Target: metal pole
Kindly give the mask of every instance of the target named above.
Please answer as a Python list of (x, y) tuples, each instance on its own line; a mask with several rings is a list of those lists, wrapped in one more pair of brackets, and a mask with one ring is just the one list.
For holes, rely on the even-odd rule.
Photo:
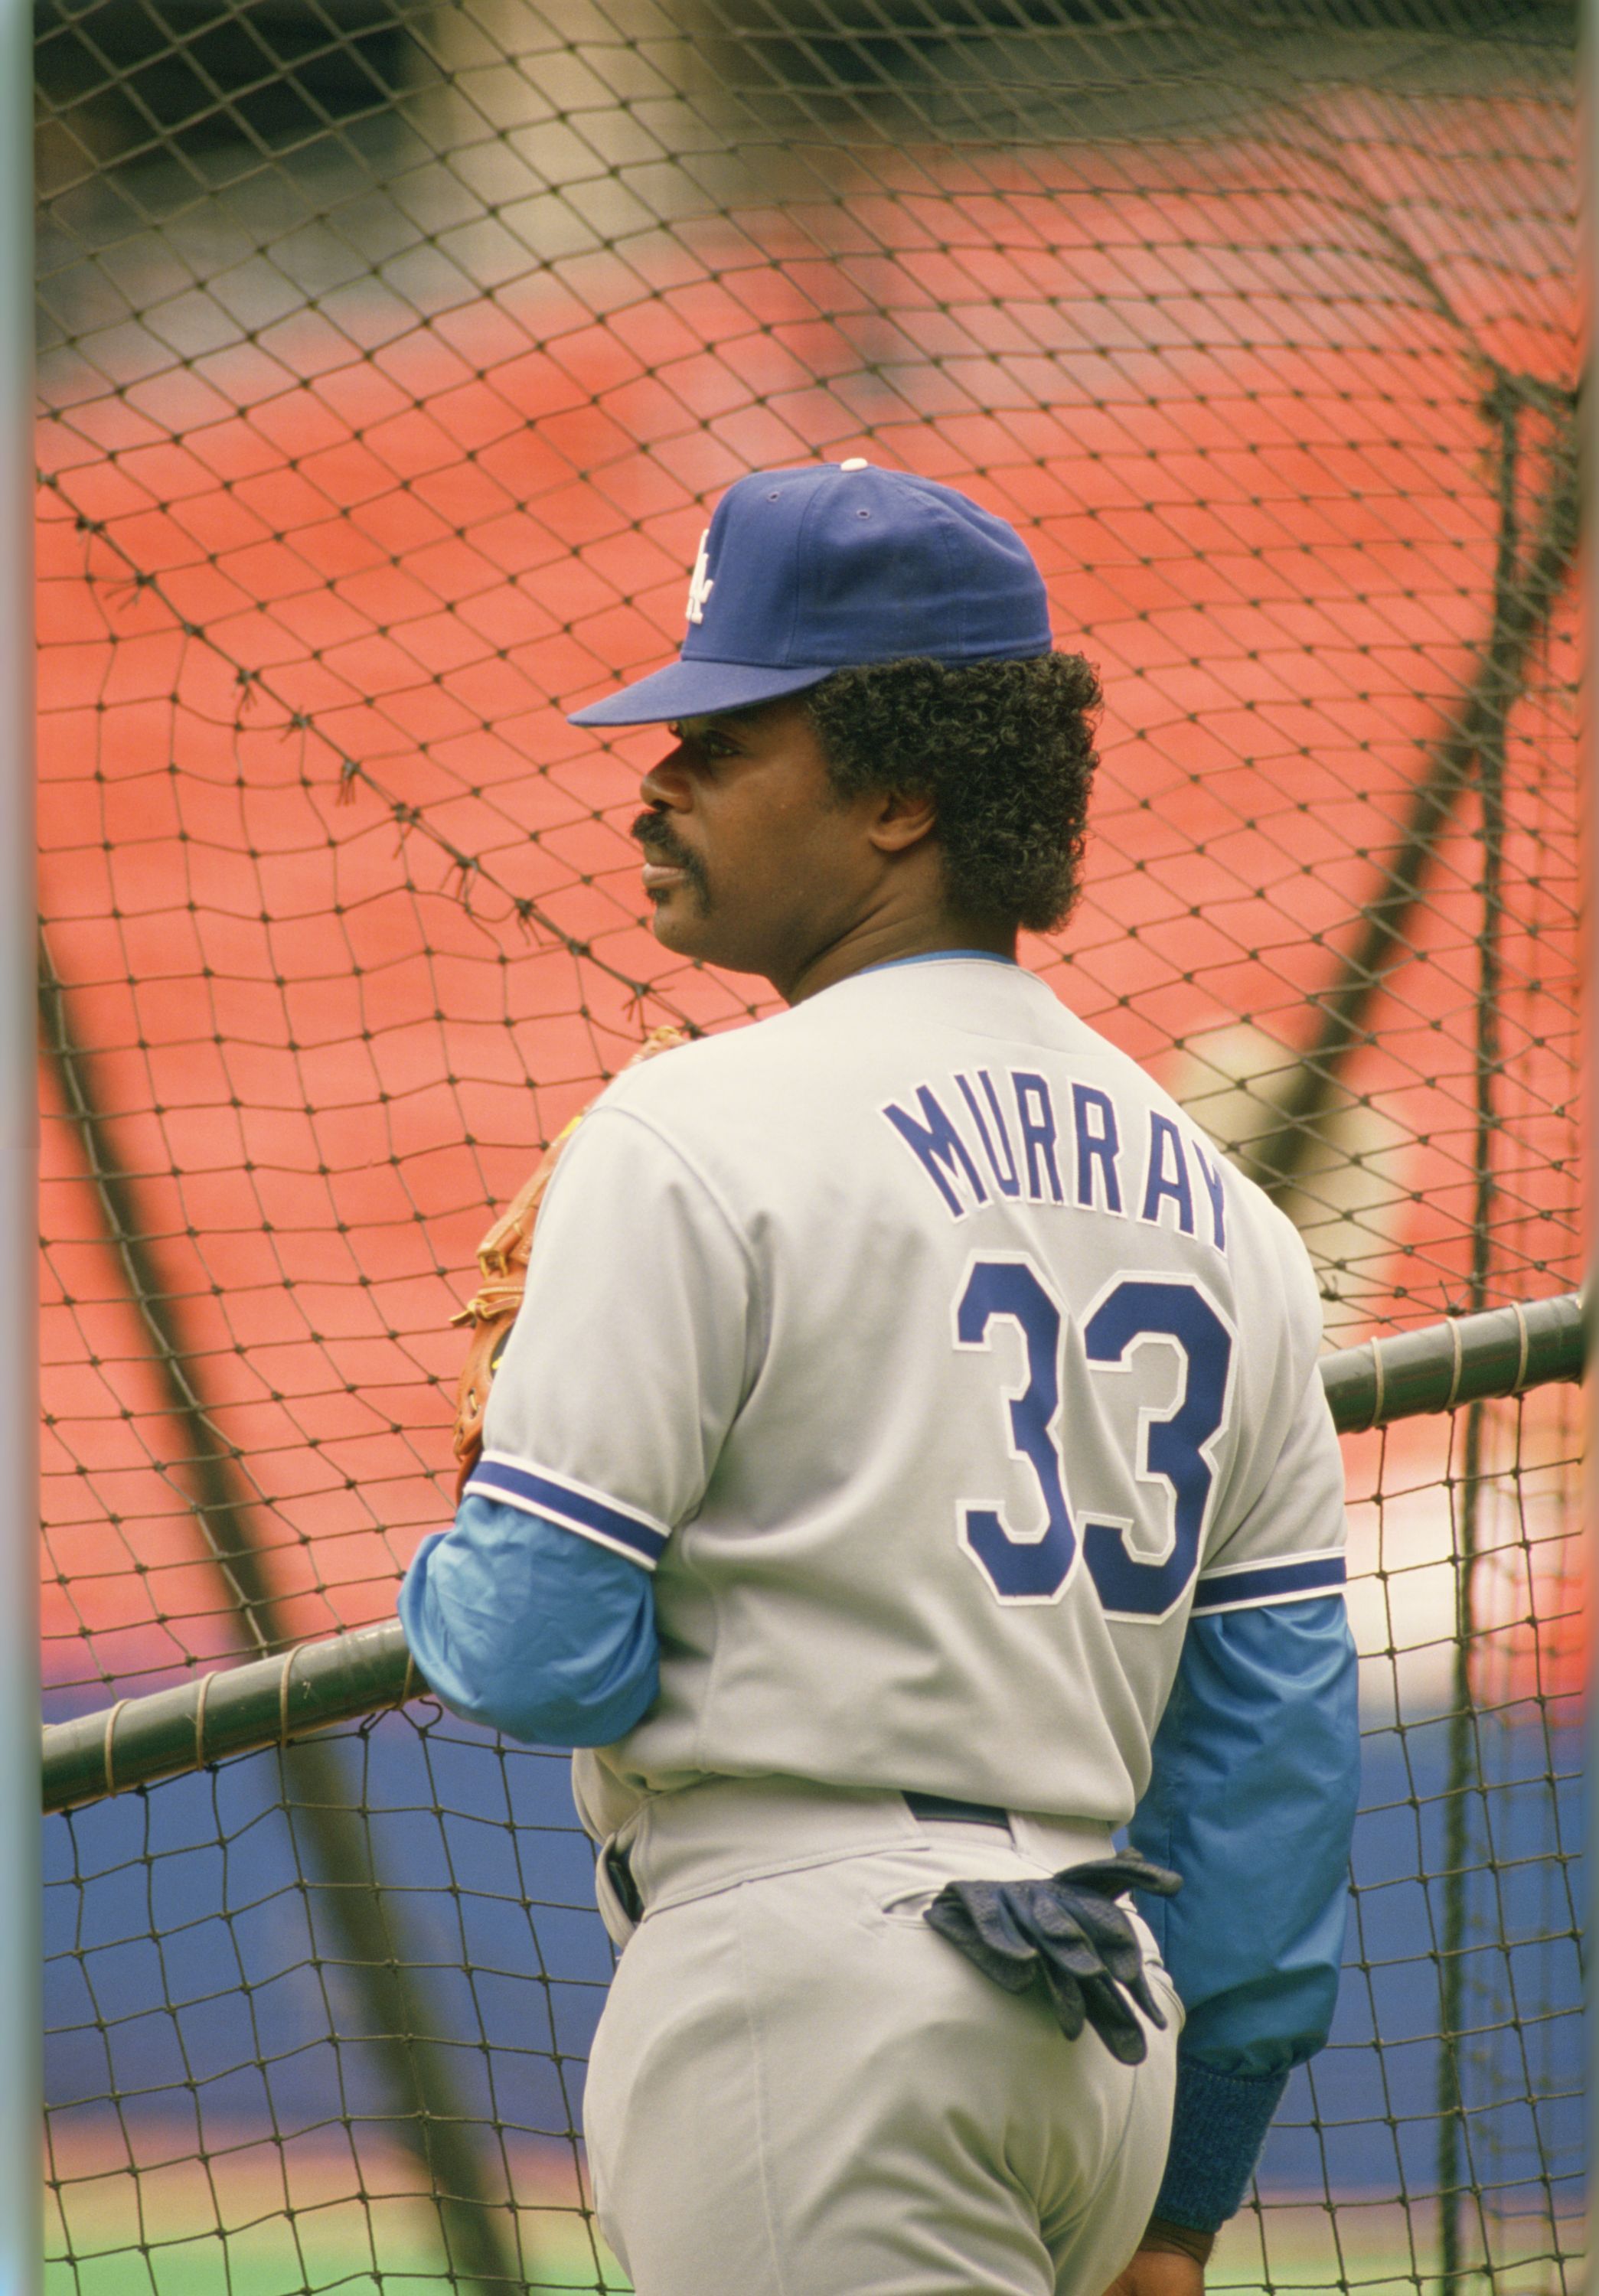
[[(1595, 511), (1599, 505), (1599, 392), (1593, 377), (1593, 347), (1599, 314), (1599, 0), (1585, 0), (1579, 24), (1578, 81), (1580, 235), (1578, 276), (1585, 347), (1578, 430), (1583, 541), (1580, 570), (1584, 586), (1581, 812), (1584, 902), (1581, 987), (1585, 1073), (1582, 1090), (1587, 1301), (1590, 1338), (1599, 1326), (1599, 1170), (1595, 1143), (1599, 1140), (1599, 1057), (1595, 1057), (1595, 1033), (1599, 1015), (1599, 728), (1595, 681), (1599, 673), (1599, 548), (1595, 540)], [(1592, 1852), (1599, 1839), (1599, 1637), (1594, 1631), (1599, 1586), (1599, 1381), (1589, 1380), (1584, 1494), (1587, 1560), (1587, 1882), (1588, 2083), (1587, 2143), (1587, 2232), (1583, 2283), (1588, 2296), (1599, 2296), (1599, 2116), (1592, 2102), (1599, 2094), (1599, 1978), (1595, 1970), (1593, 1942), (1599, 1906), (1599, 1860)]]
[(0, 1868), (5, 1874), (5, 1915), (0, 1957), (0, 2288), (4, 2296), (37, 2296), (42, 2284), (40, 2132), (42, 2112), (40, 1851), (37, 1755), (39, 1698), (37, 1562), (37, 1086), (36, 1078), (33, 588), (33, 352), (32, 9), (22, 0), (0, 0), (0, 359), (2, 366), (0, 465)]
[[(1599, 676), (1599, 549), (1595, 541), (1595, 511), (1599, 505), (1599, 391), (1593, 376), (1593, 347), (1599, 315), (1599, 0), (1586, 0), (1579, 25), (1578, 84), (1581, 222), (1579, 285), (1585, 345), (1578, 431), (1583, 540), (1581, 560), (1585, 607), (1582, 685), (1582, 858), (1585, 891), (1581, 985), (1586, 1072), (1583, 1087), (1586, 1252), (1590, 1338), (1599, 1324), (1599, 1057), (1595, 1057), (1595, 1033), (1599, 1015), (1599, 731), (1595, 678)], [(1599, 1862), (1592, 1849), (1599, 1841), (1599, 1636), (1595, 1634), (1595, 1590), (1599, 1590), (1599, 1381), (1589, 1380), (1584, 1498), (1587, 1557), (1587, 1883), (1588, 2084), (1588, 2216), (1583, 2281), (1588, 2296), (1599, 2296), (1599, 2116), (1592, 2102), (1599, 2094), (1599, 1975), (1595, 1974), (1592, 1946), (1599, 1907)]]

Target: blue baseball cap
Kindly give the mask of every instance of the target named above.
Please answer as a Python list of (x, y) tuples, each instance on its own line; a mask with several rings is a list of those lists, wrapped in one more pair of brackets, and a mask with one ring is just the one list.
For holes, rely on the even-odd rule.
[(724, 495), (701, 540), (690, 586), (687, 630), (677, 661), (571, 715), (578, 726), (618, 727), (739, 709), (807, 689), (838, 669), (919, 656), (953, 664), (1043, 655), (1053, 639), (1044, 582), (1025, 544), (1008, 523), (939, 482), (853, 461), (750, 473)]

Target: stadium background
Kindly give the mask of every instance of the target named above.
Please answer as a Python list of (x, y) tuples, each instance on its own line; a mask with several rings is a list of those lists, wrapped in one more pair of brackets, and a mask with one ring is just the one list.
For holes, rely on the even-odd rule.
[[(747, 468), (855, 454), (951, 480), (1022, 526), (1050, 582), (1057, 634), (1101, 666), (1108, 699), (1086, 898), (1066, 931), (1026, 954), (1072, 1006), (1155, 1070), (1296, 1216), (1322, 1271), (1330, 1345), (1576, 1285), (1575, 292), (1571, 22), (1558, 9), (1326, 0), (1208, 8), (1082, 0), (692, 0), (411, 7), (402, 0), (50, 0), (41, 9), (39, 560), (46, 1383), (45, 1659), (52, 1717), (102, 1707), (230, 1660), (383, 1616), (415, 1540), (447, 1513), (449, 1398), (476, 1238), (550, 1137), (657, 1020), (739, 1025), (751, 985), (682, 966), (647, 934), (626, 828), (650, 733), (600, 747), (562, 714), (672, 650), (708, 502)], [(1486, 2284), (1531, 2296), (1564, 2286), (1578, 2161), (1569, 1830), (1577, 1677), (1572, 1398), (1560, 1389), (1349, 1441), (1369, 1740), (1364, 1888), (1339, 2047), (1296, 2089), (1234, 2252), (1257, 2285)], [(436, 2285), (361, 2002), (324, 1950), (282, 1768), (263, 1759), (52, 1823), (53, 2118), (61, 2289), (258, 2289)], [(557, 1764), (400, 1720), (339, 1750), (371, 1852), (398, 1883), (456, 2080), (560, 2286), (594, 2285), (566, 2133), (603, 1967)], [(483, 1874), (531, 1826), (537, 1869), (497, 1893)], [(494, 2005), (464, 1970), (488, 1958), (508, 1972)]]

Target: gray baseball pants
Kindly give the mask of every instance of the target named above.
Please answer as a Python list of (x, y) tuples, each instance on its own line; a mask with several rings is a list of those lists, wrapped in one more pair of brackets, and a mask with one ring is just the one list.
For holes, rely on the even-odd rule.
[(603, 1911), (624, 1950), (594, 2045), (584, 2112), (601, 2227), (642, 2296), (1105, 2296), (1145, 2225), (1164, 2167), (1181, 2010), (1145, 1930), (1152, 1986), (1169, 2013), (1139, 2067), (1119, 2065), (1091, 2030), (1068, 2042), (1042, 1994), (1006, 1995), (923, 1923), (921, 1911), (948, 1879), (1034, 1877), (1109, 1851), (1105, 1829), (1015, 1817), (1010, 1828), (916, 1820), (898, 1794), (844, 1795), (797, 1784), (724, 1780), (651, 1801), (622, 1836), (645, 1913), (634, 1929), (603, 1882)]

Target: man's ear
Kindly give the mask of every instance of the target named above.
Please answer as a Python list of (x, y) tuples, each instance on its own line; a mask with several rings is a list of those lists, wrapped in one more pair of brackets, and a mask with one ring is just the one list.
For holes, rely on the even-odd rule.
[(884, 853), (903, 852), (925, 840), (936, 826), (936, 809), (931, 795), (922, 792), (890, 790), (873, 793), (873, 810), (866, 825), (871, 841)]

